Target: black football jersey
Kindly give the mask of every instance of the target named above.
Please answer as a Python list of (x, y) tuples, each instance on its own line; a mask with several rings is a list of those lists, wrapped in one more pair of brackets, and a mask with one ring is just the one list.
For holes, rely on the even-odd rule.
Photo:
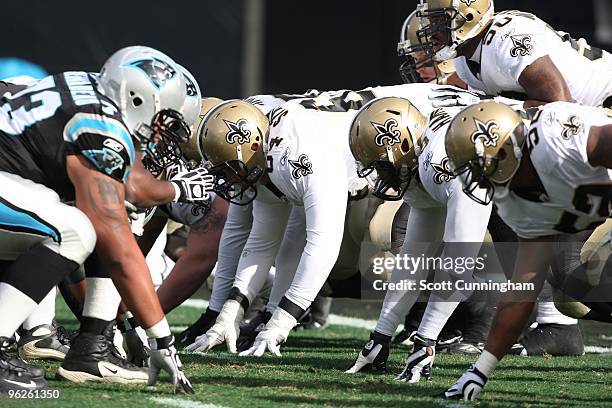
[(134, 161), (134, 146), (129, 132), (122, 120), (120, 112), (116, 105), (97, 89), (95, 76), (86, 72), (67, 72), (57, 75), (49, 76), (26, 86), (0, 82), (0, 171), (12, 173), (46, 186), (57, 192), (63, 200), (74, 199), (74, 189), (67, 175), (66, 166), (66, 155), (82, 154), (99, 171), (119, 181), (125, 181)]

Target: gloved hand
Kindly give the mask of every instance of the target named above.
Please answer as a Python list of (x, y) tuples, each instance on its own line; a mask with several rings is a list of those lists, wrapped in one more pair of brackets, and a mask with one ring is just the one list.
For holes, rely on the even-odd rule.
[(127, 351), (126, 359), (136, 366), (143, 367), (147, 366), (149, 357), (149, 347), (143, 343), (143, 341), (136, 330), (140, 326), (136, 320), (131, 314), (130, 312), (127, 312), (123, 320), (118, 322), (117, 326), (122, 334), (123, 336), (123, 348)]
[(466, 401), (471, 401), (475, 400), (477, 396), (483, 389), (488, 380), (487, 376), (481, 373), (473, 364), (457, 381), (454, 385), (444, 392), (444, 397), (448, 399), (462, 399)]
[(162, 338), (149, 338), (150, 353), (149, 364), (149, 376), (148, 385), (155, 385), (159, 373), (162, 369), (166, 371), (171, 375), (172, 379), (174, 393), (180, 393), (182, 392), (194, 394), (194, 390), (190, 382), (182, 371), (182, 365), (174, 346), (174, 337), (172, 335)]
[(225, 341), (230, 352), (237, 353), (236, 343), (239, 333), (239, 324), (242, 320), (244, 313), (244, 309), (238, 301), (231, 299), (226, 301), (213, 326), (203, 335), (197, 337), (194, 343), (188, 346), (185, 350), (195, 352), (206, 353), (213, 347)]
[(185, 347), (189, 345), (195, 341), (197, 337), (205, 333), (212, 327), (216, 320), (219, 315), (219, 312), (214, 311), (207, 307), (206, 312), (201, 315), (199, 319), (186, 329), (177, 336), (177, 342), (180, 347)]
[(372, 366), (377, 370), (381, 372), (386, 372), (386, 366), (389, 353), (391, 337), (374, 331), (374, 332), (370, 334), (370, 339), (359, 353), (355, 362), (352, 367), (344, 372), (350, 374), (357, 373)]
[(442, 87), (431, 90), (433, 94), (429, 95), (428, 99), (432, 101), (432, 105), (434, 108), (468, 106), (480, 102), (483, 97), (477, 93), (465, 90), (460, 90), (450, 87)]
[(280, 307), (277, 307), (272, 316), (262, 331), (258, 334), (252, 347), (240, 353), (239, 356), (252, 356), (259, 357), (263, 355), (266, 351), (270, 351), (274, 356), (281, 356), (279, 348), (280, 344), (285, 342), (291, 330), (297, 323), (296, 319), (289, 313)]
[(208, 170), (203, 167), (198, 167), (192, 170), (182, 169), (172, 176), (169, 180), (175, 187), (177, 193), (174, 200), (175, 201), (194, 203), (204, 203), (208, 202), (210, 198), (208, 192), (213, 190), (214, 184), (214, 176), (208, 173)]
[(403, 381), (411, 383), (415, 383), (419, 381), (422, 375), (429, 381), (432, 381), (432, 366), (435, 355), (435, 349), (436, 341), (424, 338), (417, 333), (413, 338), (413, 352), (408, 356), (405, 368), (395, 379), (399, 381)]

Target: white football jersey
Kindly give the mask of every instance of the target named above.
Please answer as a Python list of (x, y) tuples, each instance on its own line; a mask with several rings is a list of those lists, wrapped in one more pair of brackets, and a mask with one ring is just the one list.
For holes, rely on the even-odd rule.
[(526, 90), (517, 81), (525, 68), (540, 58), (548, 55), (564, 77), (574, 100), (585, 105), (600, 106), (607, 97), (612, 96), (612, 59), (609, 53), (589, 46), (583, 39), (577, 41), (571, 38), (568, 34), (556, 31), (547, 24), (532, 14), (515, 11), (506, 11), (495, 14), (493, 23), (470, 59), (462, 56), (454, 59), (457, 75), (471, 88), (493, 95), (498, 95), (507, 92), (526, 94)]
[(563, 233), (573, 233), (592, 228), (602, 223), (610, 215), (610, 194), (612, 194), (612, 172), (604, 167), (592, 167), (588, 161), (586, 148), (590, 127), (611, 124), (612, 120), (599, 109), (565, 102), (555, 102), (542, 107), (535, 116), (529, 129), (527, 144), (532, 163), (540, 179), (543, 188), (536, 191), (508, 191), (499, 198), (497, 193), (495, 199), (499, 214), (506, 223), (522, 238), (533, 238)]

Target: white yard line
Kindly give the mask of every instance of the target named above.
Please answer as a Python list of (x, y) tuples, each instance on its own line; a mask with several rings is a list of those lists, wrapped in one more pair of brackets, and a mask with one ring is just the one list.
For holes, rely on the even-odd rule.
[[(360, 328), (369, 330), (373, 330), (376, 326), (376, 320), (368, 320), (359, 318), (342, 316), (334, 314), (330, 314), (328, 318), (328, 323), (332, 325), (339, 325), (356, 328)], [(612, 355), (612, 348), (596, 346), (585, 346), (585, 353), (590, 354), (599, 354)], [(200, 299), (189, 299), (182, 304), (183, 306), (201, 309), (205, 309), (208, 305), (208, 301)], [(172, 330), (177, 331), (183, 331), (188, 327), (180, 326), (172, 326)], [(608, 341), (609, 337), (602, 335), (601, 337)], [(403, 330), (403, 325), (399, 326), (398, 330)]]
[(203, 403), (196, 401), (189, 400), (176, 398), (166, 397), (153, 397), (148, 399), (155, 403), (166, 406), (170, 407), (183, 408), (225, 408), (224, 406), (213, 404)]

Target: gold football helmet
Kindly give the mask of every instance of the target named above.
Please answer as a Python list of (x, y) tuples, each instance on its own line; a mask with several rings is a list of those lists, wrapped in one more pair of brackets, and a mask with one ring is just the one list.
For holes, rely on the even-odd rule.
[(201, 107), (193, 125), (191, 135), (188, 141), (180, 145), (184, 156), (189, 162), (201, 163), (202, 159), (198, 145), (199, 128), (205, 115), (217, 105), (223, 102), (223, 100), (215, 97), (201, 98)]
[(255, 184), (266, 170), (266, 160), (263, 150), (263, 146), (268, 137), (269, 131), (268, 119), (258, 108), (247, 102), (239, 100), (230, 100), (216, 106), (205, 116), (198, 130), (198, 144), (200, 152), (211, 172), (215, 177), (215, 186), (214, 191), (222, 198), (236, 204), (243, 205), (250, 203), (255, 197), (257, 193)]
[(426, 0), (426, 3), (418, 14), (422, 21), (423, 28), (418, 31), (418, 37), (421, 43), (430, 45), (435, 52), (434, 58), (438, 61), (450, 60), (457, 56), (457, 47), (481, 33), (488, 25), (494, 16), (494, 7), (493, 0)]
[(497, 102), (488, 101), (476, 104), (466, 108), (452, 120), (445, 137), (445, 144), (451, 169), (464, 185), (464, 192), (474, 200), (484, 205), (490, 204), (495, 192), (495, 186), (502, 188), (508, 184), (518, 169), (522, 155), (522, 149), (526, 139), (527, 129), (520, 115), (508, 106)]
[(386, 97), (371, 101), (360, 110), (355, 117), (350, 127), (349, 140), (350, 148), (358, 166), (358, 176), (366, 178), (373, 183), (373, 194), (384, 200), (398, 200), (402, 198), (418, 166), (418, 156), (421, 150), (420, 138), (426, 127), (427, 119), (419, 110), (406, 99), (394, 97)]
[[(455, 72), (455, 67), (453, 61), (449, 60), (435, 63), (430, 56), (434, 53), (430, 50), (426, 50), (429, 46), (420, 42), (417, 33), (423, 26), (423, 20), (417, 17), (418, 8), (408, 16), (403, 23), (397, 48), (398, 56), (404, 60), (399, 69), (400, 76), (405, 83), (433, 82), (444, 83), (448, 77)], [(431, 69), (431, 74), (423, 74), (423, 69)]]

